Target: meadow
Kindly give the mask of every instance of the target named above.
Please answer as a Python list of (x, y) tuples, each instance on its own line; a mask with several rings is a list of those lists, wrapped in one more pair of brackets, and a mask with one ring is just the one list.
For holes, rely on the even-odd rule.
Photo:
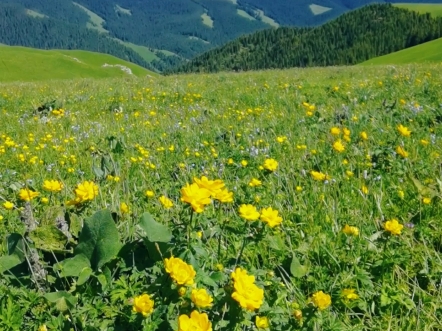
[(0, 294), (0, 330), (199, 330), (442, 330), (441, 264), (442, 128), (442, 65), (436, 64), (419, 65), (321, 68), (203, 75), (0, 84), (0, 107), (3, 123), (0, 133)]

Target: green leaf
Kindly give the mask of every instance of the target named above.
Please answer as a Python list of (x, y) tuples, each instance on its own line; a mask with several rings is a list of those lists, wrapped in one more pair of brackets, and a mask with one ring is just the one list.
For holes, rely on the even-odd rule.
[(6, 256), (1, 256), (0, 259), (0, 274), (10, 269), (11, 269), (20, 264), (23, 262), (17, 255), (8, 255)]
[(141, 217), (139, 225), (141, 229), (145, 232), (147, 239), (151, 242), (161, 242), (165, 243), (169, 242), (172, 238), (172, 234), (169, 228), (162, 224), (155, 221), (152, 216), (148, 213), (144, 213)]
[(290, 267), (290, 271), (293, 276), (293, 277), (300, 278), (306, 275), (308, 271), (308, 268), (305, 266), (301, 265), (300, 261), (298, 259), (294, 254), (292, 260)]
[(413, 177), (414, 176), (408, 175), (409, 178), (417, 189), (419, 194), (425, 197), (429, 197), (432, 198), (436, 196), (438, 196), (438, 192), (435, 190), (431, 188), (424, 186), (420, 181)]
[(93, 269), (96, 270), (102, 267), (102, 266), (116, 257), (122, 245), (121, 244), (119, 234), (112, 217), (110, 211), (105, 209), (97, 212), (91, 217), (86, 220), (79, 239), (79, 243), (75, 250), (75, 254), (84, 254), (89, 260)]
[(23, 238), (20, 234), (14, 233), (9, 235), (7, 239), (8, 253), (10, 255), (2, 256), (0, 258), (0, 273), (2, 273), (17, 266), (25, 261), (25, 248)]
[(52, 303), (55, 303), (55, 307), (60, 311), (63, 312), (68, 310), (69, 309), (74, 307), (77, 301), (77, 298), (68, 292), (64, 291), (60, 291), (58, 292), (53, 292), (45, 294), (44, 297), (47, 300)]
[(83, 223), (79, 216), (75, 214), (69, 214), (69, 228), (70, 232), (73, 236), (78, 237), (80, 232), (81, 232), (83, 225)]
[(59, 263), (54, 266), (58, 269), (61, 270), (61, 276), (64, 277), (78, 277), (84, 268), (90, 267), (90, 262), (88, 258), (83, 254), (79, 254), (71, 258), (66, 259)]
[(89, 267), (85, 267), (87, 268), (82, 269), (78, 277), (78, 279), (76, 283), (79, 287), (80, 286), (87, 282), (92, 274), (93, 270)]
[(59, 229), (52, 225), (42, 226), (37, 228), (29, 234), (30, 239), (34, 242), (35, 248), (40, 249), (45, 251), (60, 252), (64, 252), (67, 242), (67, 237)]

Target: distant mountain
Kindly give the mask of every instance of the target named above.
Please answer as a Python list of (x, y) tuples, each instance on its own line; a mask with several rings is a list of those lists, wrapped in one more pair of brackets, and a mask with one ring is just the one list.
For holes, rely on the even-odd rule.
[(311, 28), (282, 28), (260, 31), (237, 39), (221, 47), (210, 51), (177, 68), (172, 72), (212, 72), (230, 70), (253, 70), (275, 68), (345, 65), (353, 65), (375, 57), (394, 52), (442, 37), (442, 17), (433, 17), (429, 14), (422, 14), (395, 7), (389, 4), (378, 4), (364, 7), (342, 15), (338, 18), (319, 27)]
[[(24, 20), (23, 15), (16, 15), (14, 26), (20, 21), (32, 26), (34, 21), (45, 27), (43, 34), (48, 40), (47, 45), (39, 43), (30, 44), (28, 40), (34, 38), (31, 29), (21, 30), (20, 35), (11, 29), (1, 30), (2, 43), (20, 45), (44, 48), (55, 47), (70, 48), (73, 42), (57, 43), (52, 39), (57, 39), (51, 26), (69, 25), (64, 31), (69, 30), (77, 38), (77, 33), (73, 32), (73, 26), (82, 31), (87, 28), (111, 39), (138, 54), (146, 62), (160, 71), (201, 54), (206, 51), (222, 45), (243, 35), (273, 27), (284, 26), (310, 27), (319, 25), (337, 17), (346, 12), (373, 2), (398, 2), (402, 0), (159, 0), (0, 0), (0, 22), (5, 16), (4, 4), (21, 8), (28, 19)], [(128, 51), (124, 51), (131, 60), (141, 64), (141, 61)], [(442, 0), (416, 0), (412, 2), (442, 2)]]

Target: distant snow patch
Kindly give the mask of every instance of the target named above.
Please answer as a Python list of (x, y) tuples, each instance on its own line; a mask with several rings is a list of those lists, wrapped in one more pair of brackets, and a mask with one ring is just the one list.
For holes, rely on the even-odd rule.
[(75, 61), (76, 62), (83, 64), (84, 62), (81, 61), (77, 58), (66, 55), (64, 55), (64, 56), (69, 58)]
[(115, 67), (119, 68), (124, 72), (130, 75), (133, 75), (132, 70), (129, 68), (123, 65), (118, 64), (114, 65), (111, 65), (106, 63), (101, 66), (103, 67)]
[(321, 6), (316, 4), (312, 4), (310, 5), (309, 6), (310, 10), (312, 11), (313, 15), (319, 15), (329, 11), (333, 9), (332, 8)]

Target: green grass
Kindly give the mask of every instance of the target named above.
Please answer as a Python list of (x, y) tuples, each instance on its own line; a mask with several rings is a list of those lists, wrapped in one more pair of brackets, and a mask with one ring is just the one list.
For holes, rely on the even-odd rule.
[(127, 77), (128, 75), (118, 68), (102, 67), (105, 63), (113, 65), (120, 64), (130, 68), (135, 76), (156, 75), (151, 72), (139, 66), (106, 54), (83, 51), (53, 50), (43, 50), (21, 47), (1, 46), (0, 51), (0, 64), (1, 70), (0, 82), (25, 81), (41, 81), (53, 79), (96, 78)]
[(414, 63), (431, 62), (438, 63), (442, 62), (442, 38), (439, 39), (396, 52), (382, 56), (378, 57), (372, 59), (362, 63), (361, 65), (373, 65), (396, 64), (405, 64)]
[(442, 16), (442, 4), (435, 4), (415, 3), (397, 3), (393, 5), (402, 8), (416, 11), (420, 13), (430, 13), (434, 16)]
[[(0, 165), (0, 330), (76, 330), (175, 331), (182, 330), (257, 331), (256, 322), (268, 318), (269, 330), (306, 331), (440, 331), (442, 307), (441, 274), (442, 164), (442, 64), (416, 64), (390, 67), (332, 67), (202, 75), (161, 76), (157, 78), (53, 81), (0, 84)], [(196, 308), (211, 297), (210, 307)]]

